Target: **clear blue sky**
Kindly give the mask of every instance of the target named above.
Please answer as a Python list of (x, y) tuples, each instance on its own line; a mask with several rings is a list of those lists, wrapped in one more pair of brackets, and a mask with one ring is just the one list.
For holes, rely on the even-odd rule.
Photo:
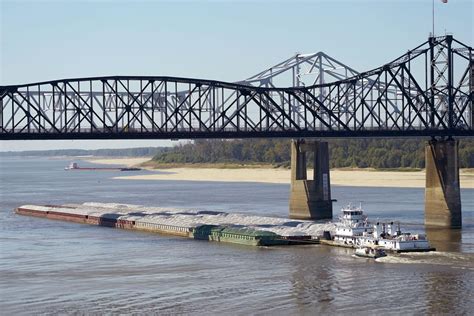
[[(241, 80), (298, 52), (310, 52), (323, 51), (360, 71), (380, 66), (426, 40), (431, 30), (431, 0), (273, 1), (55, 1), (12, 1), (0, 0), (1, 21), (0, 26), (0, 85), (14, 84), (73, 77), (111, 75), (163, 75), (193, 77), (233, 81)], [(456, 38), (472, 46), (474, 6), (471, 0), (449, 0), (447, 5), (435, 0), (436, 34), (453, 33)], [(164, 144), (158, 141), (128, 142), (124, 141), (110, 142), (47, 142), (0, 142), (0, 150), (55, 148), (75, 148), (122, 147)]]

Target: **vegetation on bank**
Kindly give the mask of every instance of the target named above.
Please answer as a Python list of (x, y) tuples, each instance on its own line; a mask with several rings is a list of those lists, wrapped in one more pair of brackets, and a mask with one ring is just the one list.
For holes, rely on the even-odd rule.
[[(250, 139), (248, 140), (198, 140), (194, 142), (175, 146), (162, 151), (155, 155), (148, 166), (165, 166), (171, 164), (178, 166), (193, 164), (256, 165), (268, 165), (288, 167), (290, 163), (290, 141), (277, 139)], [(330, 162), (331, 168), (368, 168), (385, 169), (400, 168), (404, 169), (425, 168), (424, 149), (425, 141), (410, 139), (358, 139), (356, 140), (329, 140), (330, 156)], [(459, 162), (461, 168), (474, 168), (474, 141), (462, 139), (459, 144)]]
[[(17, 156), (88, 156), (113, 157), (154, 157), (151, 161), (143, 164), (144, 167), (159, 168), (193, 167), (198, 168), (253, 168), (290, 167), (290, 139), (249, 139), (247, 140), (200, 140), (171, 147), (149, 147), (118, 149), (109, 149), (87, 150), (75, 149), (11, 152), (0, 152), (0, 157)], [(373, 168), (379, 170), (389, 170), (408, 171), (419, 170), (425, 167), (424, 154), (425, 140), (405, 139), (352, 139), (350, 140), (329, 140), (330, 158), (331, 168)], [(461, 168), (474, 168), (474, 140), (462, 139), (459, 144), (459, 163)], [(311, 156), (307, 161), (311, 164)]]
[(277, 168), (283, 166), (273, 164), (261, 163), (247, 163), (233, 162), (217, 163), (219, 162), (211, 163), (184, 163), (164, 162), (160, 162), (153, 160), (151, 160), (140, 164), (139, 166), (144, 168), (159, 169), (187, 168), (200, 168), (207, 169), (205, 168), (220, 169), (243, 169), (241, 168), (250, 169), (260, 169)]

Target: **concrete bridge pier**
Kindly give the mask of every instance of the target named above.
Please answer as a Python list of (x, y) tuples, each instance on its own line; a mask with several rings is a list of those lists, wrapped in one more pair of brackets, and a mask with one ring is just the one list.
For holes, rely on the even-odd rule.
[(460, 228), (462, 225), (461, 208), (459, 174), (458, 153), (458, 142), (452, 139), (445, 140), (433, 140), (429, 141), (425, 148), (426, 172), (425, 199), (425, 224), (428, 226), (435, 226), (449, 228)]
[[(317, 141), (292, 140), (291, 145), (291, 187), (289, 207), (290, 211), (290, 218), (297, 219), (310, 219), (314, 220), (332, 218), (332, 204), (330, 188), (329, 158), (328, 143)], [(313, 164), (314, 168), (313, 175), (313, 180), (308, 180), (307, 175), (307, 159), (306, 152), (314, 153)]]

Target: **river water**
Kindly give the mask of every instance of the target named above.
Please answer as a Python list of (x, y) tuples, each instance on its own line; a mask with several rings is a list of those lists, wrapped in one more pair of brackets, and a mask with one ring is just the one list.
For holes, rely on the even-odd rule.
[[(431, 243), (439, 250), (426, 254), (406, 254), (373, 260), (352, 257), (352, 250), (321, 245), (259, 248), (201, 241), (21, 216), (14, 214), (12, 209), (23, 204), (52, 204), (94, 202), (110, 202), (156, 206), (178, 207), (283, 217), (288, 213), (289, 186), (278, 184), (112, 180), (122, 172), (67, 172), (62, 169), (71, 161), (62, 159), (1, 158), (0, 165), (0, 308), (1, 314), (78, 313), (239, 314), (345, 314), (349, 313), (470, 314), (474, 309), (474, 190), (462, 190), (463, 230), (427, 230)], [(341, 187), (335, 185), (332, 189), (336, 214), (343, 204), (362, 201), (365, 209), (371, 219), (388, 219), (400, 221), (405, 229), (414, 232), (423, 232), (423, 189)]]

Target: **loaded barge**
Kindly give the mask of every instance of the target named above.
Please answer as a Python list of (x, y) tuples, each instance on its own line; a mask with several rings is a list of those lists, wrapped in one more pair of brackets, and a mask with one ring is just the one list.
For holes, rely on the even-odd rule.
[[(25, 205), (15, 209), (16, 214), (87, 224), (133, 230), (138, 230), (202, 240), (233, 243), (256, 246), (291, 245), (298, 244), (319, 243), (319, 238), (314, 238), (309, 234), (299, 231), (297, 225), (288, 225), (289, 220), (275, 218), (251, 216), (218, 212), (157, 208), (151, 208), (129, 205), (94, 203), (86, 203), (82, 204), (52, 205), (39, 206), (35, 205)], [(311, 227), (312, 221), (307, 223), (302, 223), (305, 228)]]
[(338, 222), (319, 223), (312, 221), (248, 215), (188, 209), (165, 208), (123, 204), (89, 202), (81, 204), (49, 205), (26, 205), (19, 207), (15, 210), (17, 214), (102, 226), (134, 230), (138, 230), (195, 239), (258, 246), (309, 244), (323, 244), (333, 246), (353, 248), (369, 247), (374, 248), (382, 248), (387, 252), (421, 252), (434, 250), (423, 234), (401, 233), (399, 225), (397, 231), (393, 222), (386, 224), (382, 223), (371, 224), (368, 220), (361, 207), (357, 208), (350, 206), (342, 209), (342, 215)]

